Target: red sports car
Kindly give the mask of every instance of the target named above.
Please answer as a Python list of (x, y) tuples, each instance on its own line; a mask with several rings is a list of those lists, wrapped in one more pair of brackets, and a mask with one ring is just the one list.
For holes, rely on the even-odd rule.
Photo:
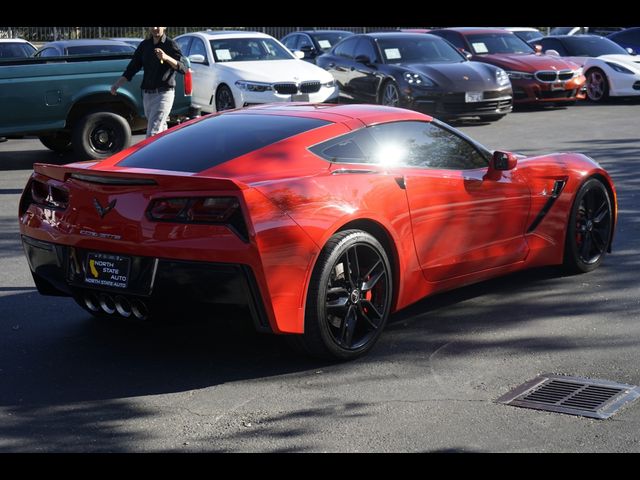
[(566, 153), (527, 158), (488, 149), (447, 125), (415, 111), (382, 106), (279, 104), (230, 111), (191, 121), (140, 143), (105, 160), (58, 165), (36, 164), (20, 201), (19, 216), (23, 244), (38, 291), (46, 295), (69, 295), (95, 316), (151, 318), (172, 305), (232, 303), (248, 304), (258, 330), (290, 335), (294, 342), (311, 355), (341, 359), (352, 359), (369, 350), (378, 339), (390, 314), (431, 294), (530, 267), (563, 263), (571, 271), (586, 272), (596, 268), (610, 249), (617, 215), (616, 193), (610, 176), (594, 161), (579, 153)]

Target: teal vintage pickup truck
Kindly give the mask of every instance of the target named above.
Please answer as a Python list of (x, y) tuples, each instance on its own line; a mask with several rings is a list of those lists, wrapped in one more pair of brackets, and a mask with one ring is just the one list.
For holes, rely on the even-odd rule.
[[(132, 54), (110, 54), (102, 55), (53, 57), (0, 61), (0, 137), (36, 135), (46, 147), (57, 152), (63, 152), (73, 149), (79, 159), (94, 159), (105, 158), (129, 146), (132, 132), (146, 129), (140, 86), (143, 72), (138, 73), (132, 80), (119, 89), (116, 96), (110, 95), (110, 87), (122, 74), (131, 58)], [(175, 122), (187, 118), (191, 112), (190, 92), (185, 91), (185, 84), (190, 85), (187, 75), (176, 75), (176, 92), (171, 119)]]

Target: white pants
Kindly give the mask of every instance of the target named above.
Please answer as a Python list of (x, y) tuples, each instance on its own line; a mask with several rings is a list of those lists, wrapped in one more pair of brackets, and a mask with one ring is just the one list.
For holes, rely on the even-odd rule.
[(145, 116), (148, 121), (146, 136), (147, 138), (163, 131), (167, 129), (167, 120), (173, 105), (175, 95), (175, 91), (172, 89), (164, 92), (154, 93), (143, 93), (143, 104)]

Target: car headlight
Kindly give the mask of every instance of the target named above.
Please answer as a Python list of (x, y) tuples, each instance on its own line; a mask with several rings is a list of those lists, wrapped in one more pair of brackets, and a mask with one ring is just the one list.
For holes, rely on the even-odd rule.
[(507, 72), (502, 69), (498, 68), (496, 71), (496, 78), (498, 85), (503, 86), (510, 84), (510, 80), (508, 75)]
[(418, 86), (430, 87), (435, 86), (435, 82), (428, 77), (424, 75), (416, 73), (409, 72), (405, 72), (403, 75), (404, 80), (411, 85)]
[(618, 64), (611, 62), (604, 62), (615, 71), (621, 73), (630, 74), (634, 74), (634, 72)]
[(236, 86), (242, 90), (253, 92), (263, 92), (272, 90), (272, 85), (267, 83), (258, 82), (244, 81), (239, 80), (235, 82)]
[(583, 68), (581, 67), (577, 69), (576, 69), (573, 74), (574, 78), (583, 75)]
[(336, 86), (336, 84), (335, 79), (331, 79), (331, 80), (325, 83), (321, 83), (321, 87), (328, 88), (332, 88)]
[(508, 71), (504, 72), (508, 75), (508, 78), (513, 79), (525, 79), (529, 80), (534, 78), (532, 73), (517, 71)]

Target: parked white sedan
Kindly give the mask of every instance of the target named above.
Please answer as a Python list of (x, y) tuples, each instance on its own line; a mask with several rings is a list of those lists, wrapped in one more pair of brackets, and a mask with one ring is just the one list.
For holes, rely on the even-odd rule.
[(532, 43), (540, 44), (546, 54), (559, 55), (582, 66), (584, 73), (587, 78), (587, 95), (590, 100), (597, 102), (605, 100), (610, 96), (640, 96), (640, 56), (632, 55), (626, 50), (607, 38), (593, 35), (572, 35), (570, 36), (555, 36), (545, 37)]
[(294, 55), (276, 39), (266, 34), (255, 32), (206, 31), (180, 35), (175, 39), (185, 56), (189, 58), (191, 63), (193, 83), (192, 105), (207, 113), (256, 104), (278, 102), (301, 101), (316, 103), (331, 101), (338, 98), (338, 89), (330, 73), (310, 63), (300, 60), (302, 53)]

